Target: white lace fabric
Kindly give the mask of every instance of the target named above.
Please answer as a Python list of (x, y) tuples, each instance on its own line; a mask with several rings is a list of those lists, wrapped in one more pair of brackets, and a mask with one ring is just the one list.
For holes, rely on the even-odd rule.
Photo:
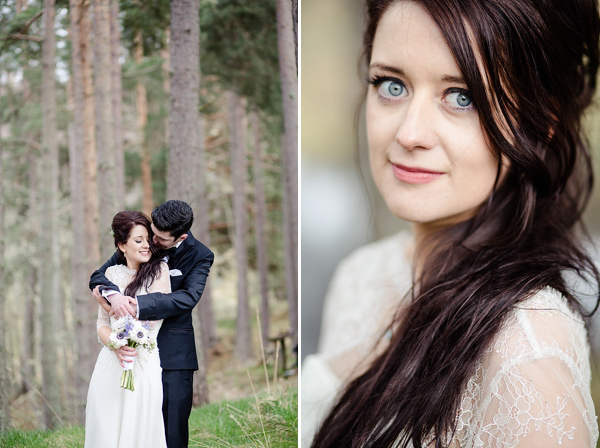
[[(121, 293), (124, 293), (127, 286), (134, 278), (136, 271), (130, 270), (124, 265), (114, 265), (107, 269), (105, 275), (109, 281), (119, 287)], [(142, 286), (135, 294), (140, 295), (155, 292), (171, 293), (169, 270), (168, 266), (164, 261), (161, 265), (160, 275), (152, 283), (148, 288)], [(111, 323), (115, 320), (100, 306), (98, 307), (97, 330), (104, 326), (111, 327)], [(137, 360), (135, 368), (142, 368), (149, 358), (149, 354), (146, 349), (139, 347)], [(146, 321), (150, 329), (149, 334), (156, 339), (162, 323), (162, 319), (158, 321)], [(102, 343), (99, 337), (98, 342)], [(158, 347), (154, 350), (158, 351)]]
[[(571, 310), (562, 295), (549, 287), (538, 292), (511, 312), (494, 341), (477, 364), (475, 374), (468, 380), (456, 418), (456, 432), (445, 441), (452, 447), (528, 448), (556, 446), (567, 447), (595, 447), (598, 439), (598, 427), (590, 389), (591, 374), (589, 361), (590, 353), (585, 326), (580, 316)], [(302, 366), (302, 446), (307, 447), (342, 386), (355, 369), (357, 355), (367, 356), (393, 314), (390, 310), (399, 308), (410, 285), (410, 266), (404, 254), (411, 235), (403, 233), (359, 249), (340, 265), (326, 297), (319, 353), (306, 358)]]

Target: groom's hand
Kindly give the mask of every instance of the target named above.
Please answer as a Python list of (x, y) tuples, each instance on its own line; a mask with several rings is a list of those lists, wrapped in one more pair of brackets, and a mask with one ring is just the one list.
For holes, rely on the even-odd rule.
[(108, 315), (118, 318), (129, 314), (135, 318), (137, 314), (137, 303), (135, 299), (131, 297), (123, 295), (119, 293), (115, 293), (110, 296), (111, 306), (111, 310)]
[(109, 302), (104, 298), (99, 290), (100, 286), (101, 285), (99, 285), (94, 288), (93, 292), (93, 296), (100, 306), (108, 313), (110, 313), (112, 308)]

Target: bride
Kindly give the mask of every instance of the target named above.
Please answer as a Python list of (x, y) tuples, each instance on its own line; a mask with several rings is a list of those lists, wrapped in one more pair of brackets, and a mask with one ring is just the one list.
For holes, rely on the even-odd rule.
[(582, 116), (595, 91), (599, 57), (600, 21), (597, 0), (546, 1), (528, 0), (367, 0), (364, 55), (367, 68), (366, 119), (371, 170), (378, 189), (393, 214), (413, 224), (413, 234), (400, 234), (359, 249), (339, 266), (326, 299), (319, 353), (306, 358), (302, 365), (302, 446), (307, 447), (521, 447), (596, 447), (598, 427), (590, 390), (590, 353), (584, 317), (587, 313), (573, 288), (577, 276), (597, 287), (600, 275), (582, 245), (577, 231), (592, 188), (591, 154), (581, 131)]
[[(122, 347), (113, 351), (107, 346), (111, 328), (111, 316), (99, 305), (97, 325), (98, 338), (104, 345), (98, 357), (91, 379), (87, 398), (85, 436), (85, 448), (121, 447), (126, 448), (166, 448), (166, 442), (162, 411), (162, 372), (157, 348), (149, 352), (144, 348)], [(163, 261), (163, 255), (152, 246), (150, 219), (140, 212), (122, 211), (115, 215), (112, 222), (112, 230), (117, 251), (123, 263), (107, 268), (106, 277), (120, 288), (124, 295), (133, 297), (137, 294), (156, 292), (171, 293), (168, 265)], [(134, 391), (120, 388), (120, 378), (126, 363), (133, 363)], [(150, 335), (156, 340), (162, 321), (148, 322)]]

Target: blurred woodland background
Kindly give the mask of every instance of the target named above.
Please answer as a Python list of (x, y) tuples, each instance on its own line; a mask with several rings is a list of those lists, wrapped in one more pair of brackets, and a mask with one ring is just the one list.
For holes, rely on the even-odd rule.
[[(237, 385), (222, 383), (228, 371), (242, 369), (247, 386), (241, 394), (252, 395), (245, 368), (262, 371), (260, 344), (263, 340), (268, 367), (293, 370), (297, 340), (297, 131), (297, 0), (0, 0), (0, 428), (50, 428), (83, 422), (88, 383), (100, 348), (95, 334), (97, 306), (88, 288), (89, 276), (115, 251), (109, 225), (117, 210), (141, 210), (149, 215), (155, 206), (172, 197), (190, 202), (195, 212), (194, 235), (216, 253), (208, 284), (194, 313), (200, 369), (195, 378), (195, 405), (230, 397)], [(276, 347), (284, 341), (287, 357)]]

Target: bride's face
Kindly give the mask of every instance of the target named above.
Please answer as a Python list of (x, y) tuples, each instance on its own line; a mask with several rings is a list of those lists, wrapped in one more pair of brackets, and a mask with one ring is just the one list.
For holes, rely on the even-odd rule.
[(476, 109), (458, 66), (442, 34), (430, 15), (420, 5), (410, 2), (399, 2), (387, 10), (380, 20), (374, 39), (369, 71), (369, 86), (366, 105), (367, 128), (371, 168), (377, 186), (390, 210), (398, 217), (415, 223), (447, 225), (470, 218), (491, 193), (496, 179), (497, 160), (490, 150), (482, 129)]
[(151, 256), (149, 237), (146, 227), (139, 225), (135, 225), (130, 232), (127, 242), (124, 244), (119, 244), (119, 247), (124, 254), (127, 261), (127, 265), (132, 269), (137, 269), (139, 265), (150, 260)]

